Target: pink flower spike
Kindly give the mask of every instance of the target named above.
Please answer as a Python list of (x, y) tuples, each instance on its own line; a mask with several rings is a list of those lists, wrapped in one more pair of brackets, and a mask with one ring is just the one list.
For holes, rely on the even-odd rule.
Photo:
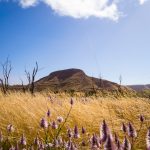
[(48, 123), (46, 119), (42, 118), (40, 124), (41, 127), (44, 128), (48, 128)]

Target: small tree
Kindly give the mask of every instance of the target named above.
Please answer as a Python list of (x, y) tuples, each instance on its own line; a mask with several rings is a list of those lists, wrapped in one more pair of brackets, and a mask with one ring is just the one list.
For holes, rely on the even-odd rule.
[(25, 72), (27, 78), (28, 82), (27, 88), (29, 92), (30, 90), (31, 78), (30, 71), (29, 73), (26, 69)]
[(27, 92), (26, 91), (26, 88), (23, 82), (23, 80), (21, 80), (21, 84), (23, 93)]
[(34, 68), (33, 67), (32, 75), (29, 71), (25, 70), (25, 71), (28, 82), (28, 89), (32, 95), (34, 94), (35, 84), (35, 76), (37, 75), (38, 69), (38, 64), (36, 61), (36, 64)]
[(98, 86), (101, 91), (103, 91), (104, 87), (103, 79), (101, 73), (99, 76), (99, 82)]
[(2, 92), (5, 94), (7, 94), (9, 87), (9, 79), (12, 68), (12, 66), (10, 60), (7, 58), (5, 63), (3, 63), (1, 64), (2, 68), (2, 76), (4, 77), (0, 78)]
[(122, 76), (120, 74), (119, 79), (119, 83), (121, 87), (122, 84)]
[(122, 76), (120, 74), (119, 79), (119, 90), (120, 94), (123, 94), (122, 87)]

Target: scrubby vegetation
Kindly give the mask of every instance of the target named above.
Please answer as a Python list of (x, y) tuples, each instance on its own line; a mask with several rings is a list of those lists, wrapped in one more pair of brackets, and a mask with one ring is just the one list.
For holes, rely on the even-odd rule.
[(4, 96), (5, 95), (0, 94), (0, 123), (1, 121), (0, 130), (1, 128), (0, 137), (0, 145), (1, 149), (11, 149), (15, 150), (26, 149), (37, 149), (41, 150), (48, 149), (63, 149), (70, 150), (81, 149), (86, 150), (90, 149), (95, 150), (101, 149), (110, 150), (125, 150), (150, 149), (150, 128), (149, 130), (150, 122), (150, 102), (148, 99), (138, 98), (121, 98), (117, 99), (108, 97), (106, 98), (84, 97), (78, 96), (71, 98), (63, 93), (54, 94), (50, 93), (36, 93), (34, 97), (28, 93), (21, 93), (10, 93)]
[(146, 90), (145, 90), (137, 92), (137, 96), (140, 97), (149, 98), (150, 100), (150, 90), (148, 89)]

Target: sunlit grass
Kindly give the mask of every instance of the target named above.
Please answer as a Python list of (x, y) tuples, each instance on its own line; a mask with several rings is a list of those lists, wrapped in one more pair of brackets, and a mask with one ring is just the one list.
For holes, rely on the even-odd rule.
[[(122, 98), (118, 99), (110, 98), (99, 98), (91, 97), (87, 98), (83, 97), (74, 97), (74, 103), (73, 108), (66, 124), (65, 123), (65, 127), (74, 127), (74, 125), (78, 125), (78, 128), (85, 127), (88, 133), (92, 135), (94, 133), (99, 133), (99, 127), (102, 121), (105, 119), (112, 131), (118, 133), (121, 139), (123, 139), (123, 133), (120, 131), (122, 122), (129, 123), (127, 122), (131, 121), (138, 131), (139, 126), (140, 128), (139, 115), (142, 114), (145, 116), (146, 120), (142, 128), (142, 130), (136, 142), (137, 149), (146, 149), (146, 142), (145, 140), (147, 129), (150, 125), (150, 102), (148, 99), (132, 98)], [(11, 93), (6, 96), (0, 95), (0, 128), (3, 132), (4, 135), (7, 135), (6, 128), (8, 124), (12, 124), (16, 131), (11, 135), (16, 138), (20, 138), (20, 137), (23, 132), (26, 136), (28, 141), (29, 142), (33, 141), (38, 132), (42, 135), (44, 135), (40, 126), (40, 122), (41, 118), (46, 117), (47, 110), (50, 109), (52, 114), (51, 121), (56, 120), (57, 116), (61, 116), (65, 118), (70, 108), (70, 97), (63, 94), (61, 95), (37, 93), (34, 97), (27, 93), (26, 94), (20, 93)]]

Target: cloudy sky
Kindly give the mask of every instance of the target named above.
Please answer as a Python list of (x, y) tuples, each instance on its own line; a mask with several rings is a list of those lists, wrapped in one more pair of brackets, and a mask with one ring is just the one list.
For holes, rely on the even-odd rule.
[[(11, 60), (13, 67), (11, 78), (11, 83), (19, 83), (21, 78), (25, 81), (24, 69), (31, 70), (37, 60), (40, 68), (37, 79), (46, 75), (55, 70), (70, 68), (79, 68), (84, 70), (88, 75), (97, 77), (101, 74), (103, 78), (116, 82), (117, 82), (120, 75), (122, 75), (124, 84), (143, 84), (150, 83), (150, 33), (150, 0), (0, 0), (0, 62), (4, 62), (8, 55)], [(1, 75), (1, 70), (0, 71), (0, 77)]]

